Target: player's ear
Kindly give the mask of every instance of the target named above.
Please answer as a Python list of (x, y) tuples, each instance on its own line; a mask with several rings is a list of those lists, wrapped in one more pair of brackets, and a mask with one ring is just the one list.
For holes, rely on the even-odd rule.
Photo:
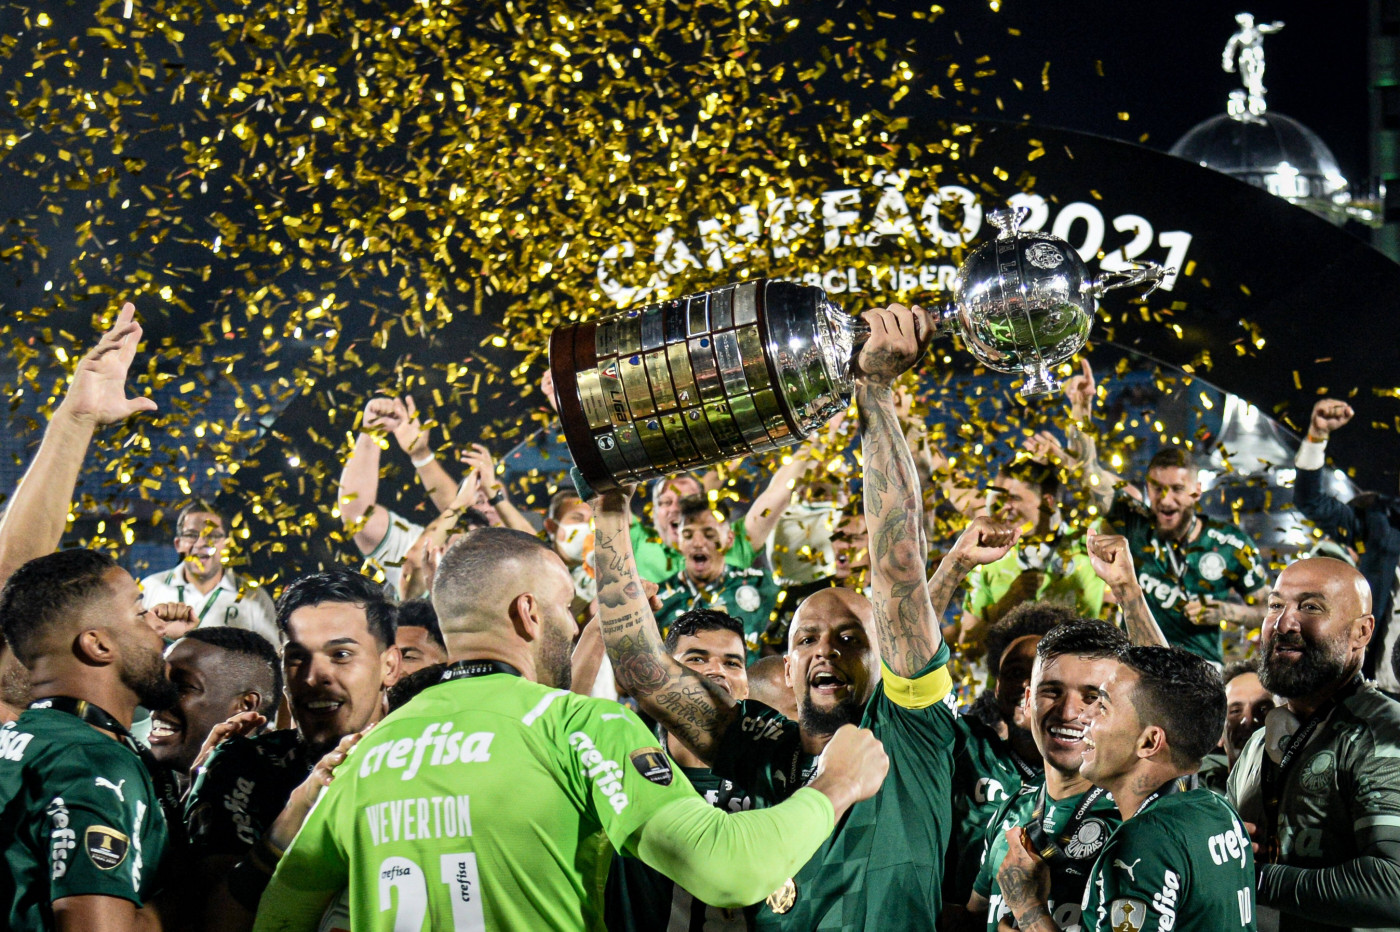
[(229, 717), (245, 712), (257, 711), (262, 704), (263, 697), (259, 692), (250, 690), (241, 694), (235, 698)]
[(526, 641), (533, 641), (538, 637), (543, 619), (540, 605), (532, 593), (525, 592), (516, 596), (509, 605), (508, 612), (517, 636)]
[(85, 664), (95, 666), (106, 666), (116, 661), (119, 653), (117, 645), (106, 628), (90, 628), (79, 632), (73, 644), (75, 655)]
[(391, 687), (397, 683), (401, 676), (402, 653), (397, 645), (390, 645), (381, 655), (381, 688)]
[(1149, 725), (1144, 727), (1138, 738), (1137, 749), (1138, 758), (1148, 759), (1162, 755), (1170, 755), (1166, 732), (1160, 725)]
[(1373, 614), (1368, 613), (1353, 620), (1350, 626), (1349, 636), (1350, 644), (1353, 650), (1363, 649), (1370, 643), (1374, 631), (1375, 621)]

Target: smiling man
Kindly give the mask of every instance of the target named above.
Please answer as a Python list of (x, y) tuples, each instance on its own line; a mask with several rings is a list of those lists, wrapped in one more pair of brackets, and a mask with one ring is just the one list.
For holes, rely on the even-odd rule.
[(1342, 561), (1324, 557), (1296, 561), (1281, 572), (1268, 598), (1268, 611), (1261, 633), (1260, 682), (1287, 703), (1269, 712), (1267, 724), (1249, 739), (1229, 780), (1229, 795), (1245, 818), (1256, 825), (1255, 840), (1259, 842), (1258, 902), (1278, 913), (1279, 932), (1341, 928), (1400, 929), (1400, 705), (1361, 677), (1362, 663), (1374, 632), (1371, 589), (1362, 573)]
[(195, 502), (184, 507), (177, 515), (174, 546), (182, 561), (172, 569), (147, 576), (140, 581), (146, 607), (171, 624), (166, 636), (176, 637), (200, 627), (228, 626), (253, 631), (275, 644), (280, 642), (272, 600), (262, 587), (251, 584), (225, 565), (232, 540), (224, 517), (207, 503)]
[(1030, 733), (1044, 765), (1044, 778), (1029, 782), (1003, 801), (985, 827), (982, 858), (968, 906), (977, 928), (995, 932), (1010, 914), (996, 877), (1008, 850), (1008, 829), (1025, 828), (1031, 831), (1033, 844), (1050, 865), (1050, 888), (1046, 905), (1059, 929), (1079, 928), (1081, 902), (1090, 868), (1121, 819), (1107, 791), (1093, 787), (1080, 772), (1085, 746), (1083, 740), (1100, 687), (1115, 667), (1118, 653), (1129, 644), (1125, 635), (1112, 625), (1096, 620), (1071, 620), (1058, 625), (1035, 644), (1033, 664), (1023, 698)]
[(673, 621), (685, 612), (702, 608), (727, 614), (743, 623), (749, 663), (758, 658), (761, 638), (773, 614), (779, 590), (769, 573), (764, 569), (735, 567), (725, 561), (734, 543), (734, 534), (722, 503), (710, 503), (703, 495), (684, 498), (678, 507), (679, 548), (684, 562), (680, 572), (665, 582), (658, 596), (663, 602), (656, 618), (664, 634)]
[[(1201, 490), (1195, 466), (1189, 454), (1180, 447), (1165, 447), (1152, 457), (1146, 473), (1147, 505), (1101, 484), (1090, 487), (1106, 512), (1106, 521), (1128, 538), (1142, 588), (1169, 643), (1201, 656), (1219, 667), (1222, 663), (1221, 624), (1252, 625), (1262, 620), (1267, 589), (1256, 544), (1238, 525), (1211, 518), (1197, 511)], [(1231, 600), (1232, 594), (1242, 597), (1242, 601)]]
[[(1180, 778), (1194, 773), (1219, 738), (1224, 723), (1225, 697), (1218, 673), (1203, 659), (1178, 648), (1139, 646), (1120, 650), (1099, 687), (1082, 742), (1080, 776), (1110, 793), (1123, 821), (1102, 849), (1087, 876), (1079, 926), (1086, 932), (1218, 932), (1254, 929), (1254, 865), (1244, 824), (1226, 800), (1206, 788), (1180, 790)], [(1016, 826), (1006, 832), (1007, 853), (996, 876), (1004, 901), (1021, 932), (1059, 932), (1061, 905), (1051, 912), (1053, 851), (1048, 861), (1033, 831)]]
[(281, 690), (279, 663), (276, 649), (258, 634), (237, 628), (215, 627), (194, 630), (167, 649), (166, 661), (171, 681), (177, 686), (178, 698), (172, 707), (154, 712), (148, 742), (155, 758), (171, 770), (183, 789), (189, 782), (189, 770), (213, 727), (242, 712), (257, 712), (268, 722), (274, 718)]
[(248, 737), (232, 737), (215, 751), (194, 782), (185, 807), (197, 873), (217, 892), (210, 899), (206, 920), (208, 928), (251, 928), (253, 915), (278, 853), (260, 850), (266, 832), (288, 805), (293, 791), (306, 780), (318, 761), (344, 737), (359, 731), (383, 717), (383, 692), (399, 679), (399, 654), (395, 642), (395, 610), (372, 581), (357, 573), (339, 570), (305, 576), (288, 585), (278, 602), (278, 623), (285, 636), (282, 658), (285, 692), (297, 728)]

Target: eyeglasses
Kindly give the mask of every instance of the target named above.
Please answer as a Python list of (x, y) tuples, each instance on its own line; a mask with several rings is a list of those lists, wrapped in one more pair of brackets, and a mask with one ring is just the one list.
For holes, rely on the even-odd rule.
[(213, 543), (218, 543), (228, 539), (228, 534), (224, 531), (220, 529), (210, 529), (205, 531), (183, 530), (178, 533), (177, 537), (182, 540), (191, 541), (196, 541), (202, 538)]

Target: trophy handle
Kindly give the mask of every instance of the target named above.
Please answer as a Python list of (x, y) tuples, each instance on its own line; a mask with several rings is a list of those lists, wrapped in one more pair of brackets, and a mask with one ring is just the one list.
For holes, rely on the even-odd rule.
[(1148, 296), (1159, 287), (1166, 276), (1176, 273), (1176, 269), (1164, 267), (1157, 263), (1149, 262), (1136, 265), (1128, 270), (1104, 273), (1085, 286), (1085, 291), (1089, 296), (1097, 298), (1107, 291), (1127, 287), (1134, 287), (1149, 283), (1147, 290), (1142, 293), (1142, 297)]
[[(934, 306), (926, 309), (934, 329), (933, 333), (934, 337), (952, 334), (957, 331), (958, 311), (955, 302), (940, 306)], [(846, 319), (850, 321), (849, 328), (852, 348), (857, 351), (869, 338), (872, 329), (859, 317), (846, 315)]]

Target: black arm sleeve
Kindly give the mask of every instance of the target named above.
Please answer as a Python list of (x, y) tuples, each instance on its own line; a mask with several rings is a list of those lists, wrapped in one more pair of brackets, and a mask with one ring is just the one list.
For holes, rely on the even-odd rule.
[(1345, 917), (1348, 926), (1365, 928), (1392, 927), (1400, 923), (1400, 843), (1380, 842), (1373, 845), (1368, 853), (1330, 868), (1310, 869), (1273, 864), (1263, 865), (1258, 878), (1258, 901), (1286, 913), (1305, 917), (1317, 921), (1322, 917)]

